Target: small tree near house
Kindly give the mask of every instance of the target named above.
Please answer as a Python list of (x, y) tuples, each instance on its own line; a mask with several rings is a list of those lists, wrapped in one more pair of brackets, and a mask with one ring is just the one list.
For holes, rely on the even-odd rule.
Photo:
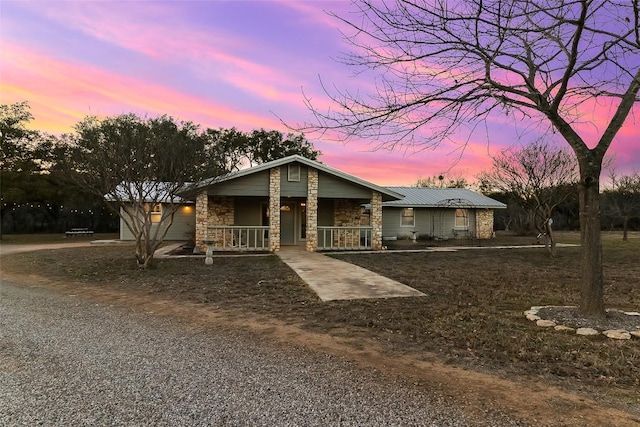
[(537, 141), (523, 147), (503, 151), (492, 159), (492, 169), (480, 175), (483, 187), (490, 188), (510, 195), (517, 204), (528, 213), (529, 220), (543, 240), (551, 257), (556, 255), (556, 242), (553, 232), (553, 215), (556, 208), (573, 194), (577, 177), (577, 166), (574, 158), (567, 150), (554, 148), (543, 141)]
[(609, 188), (605, 189), (603, 196), (604, 199), (603, 204), (605, 214), (612, 218), (618, 219), (622, 222), (623, 236), (624, 241), (628, 241), (628, 235), (629, 221), (640, 216), (640, 175), (637, 171), (629, 175), (618, 176), (614, 170), (610, 174), (611, 183)]

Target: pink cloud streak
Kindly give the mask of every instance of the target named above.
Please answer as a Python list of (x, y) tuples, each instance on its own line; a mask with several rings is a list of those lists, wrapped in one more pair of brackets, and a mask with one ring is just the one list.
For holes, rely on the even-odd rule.
[[(123, 77), (86, 64), (67, 63), (50, 58), (41, 53), (22, 47), (3, 45), (2, 60), (4, 64), (11, 64), (11, 67), (4, 66), (1, 87), (3, 94), (12, 95), (1, 102), (13, 102), (25, 98), (33, 103), (34, 115), (38, 116), (38, 109), (46, 105), (58, 118), (67, 117), (64, 124), (58, 124), (55, 129), (41, 129), (53, 132), (71, 128), (70, 118), (76, 119), (93, 114), (104, 115), (125, 113), (131, 110), (156, 114), (170, 114), (179, 119), (200, 120), (200, 124), (213, 127), (236, 127), (251, 129), (258, 127), (273, 128), (281, 127), (277, 119), (235, 110), (221, 104), (210, 102), (194, 96), (188, 95), (139, 79)], [(103, 111), (91, 111), (91, 105), (106, 109)]]

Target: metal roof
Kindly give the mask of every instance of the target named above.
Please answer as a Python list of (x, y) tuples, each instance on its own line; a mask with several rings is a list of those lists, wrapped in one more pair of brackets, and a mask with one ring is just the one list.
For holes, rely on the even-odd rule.
[(311, 160), (299, 155), (293, 155), (268, 162), (252, 167), (238, 171), (204, 180), (199, 183), (194, 187), (197, 189), (202, 188), (228, 181), (255, 173), (295, 162), (299, 163), (345, 180), (381, 193), (384, 200), (396, 200), (402, 198), (401, 194), (397, 193), (390, 188), (377, 185), (357, 177), (327, 166), (317, 161)]
[(401, 200), (389, 201), (384, 202), (382, 206), (411, 207), (450, 207), (473, 208), (488, 208), (499, 209), (506, 208), (505, 204), (471, 190), (459, 188), (446, 188), (442, 189), (438, 188), (410, 187), (386, 187), (390, 190), (404, 196)]

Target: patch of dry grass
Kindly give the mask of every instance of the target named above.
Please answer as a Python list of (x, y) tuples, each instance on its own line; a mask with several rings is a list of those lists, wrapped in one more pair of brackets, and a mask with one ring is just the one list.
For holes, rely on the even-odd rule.
[[(159, 259), (155, 268), (143, 272), (136, 268), (130, 247), (91, 247), (10, 255), (3, 257), (3, 269), (38, 273), (55, 279), (94, 283), (120, 289), (142, 289), (155, 294), (220, 307), (242, 315), (259, 315), (285, 320), (315, 331), (358, 337), (372, 338), (383, 344), (390, 353), (410, 354), (419, 358), (438, 357), (451, 363), (512, 377), (541, 379), (574, 390), (581, 390), (640, 410), (637, 390), (640, 385), (640, 340), (614, 341), (601, 336), (587, 337), (540, 328), (523, 317), (522, 312), (533, 305), (576, 305), (579, 301), (578, 289), (580, 247), (560, 248), (557, 258), (549, 259), (543, 248), (503, 249), (468, 249), (455, 252), (350, 254), (341, 254), (336, 257), (390, 277), (424, 292), (427, 297), (372, 300), (321, 302), (277, 256), (229, 257), (215, 258), (214, 266), (206, 266), (201, 258)], [(634, 234), (628, 242), (622, 242), (620, 235), (606, 234), (603, 240), (606, 284), (606, 306), (635, 311), (640, 310), (640, 237)], [(577, 233), (562, 235), (561, 242), (575, 243)]]

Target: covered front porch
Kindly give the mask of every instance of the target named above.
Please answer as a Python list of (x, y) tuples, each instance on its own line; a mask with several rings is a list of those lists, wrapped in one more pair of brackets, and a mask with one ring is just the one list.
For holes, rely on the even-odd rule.
[(358, 200), (325, 199), (318, 201), (318, 208), (315, 214), (307, 210), (307, 199), (282, 199), (275, 215), (271, 213), (268, 199), (238, 197), (221, 199), (215, 196), (207, 196), (207, 209), (211, 214), (208, 219), (203, 243), (211, 251), (277, 251), (283, 246), (300, 246), (309, 251), (326, 250), (374, 250), (374, 228), (370, 224), (369, 214), (362, 213), (362, 204), (371, 202)]
[[(400, 198), (396, 193), (300, 156), (292, 156), (199, 183), (196, 198), (196, 243), (201, 250), (218, 251), (279, 251), (282, 246), (303, 246), (307, 251), (328, 250), (380, 250), (382, 246), (382, 202)], [(363, 208), (365, 204), (371, 207), (365, 216)]]

